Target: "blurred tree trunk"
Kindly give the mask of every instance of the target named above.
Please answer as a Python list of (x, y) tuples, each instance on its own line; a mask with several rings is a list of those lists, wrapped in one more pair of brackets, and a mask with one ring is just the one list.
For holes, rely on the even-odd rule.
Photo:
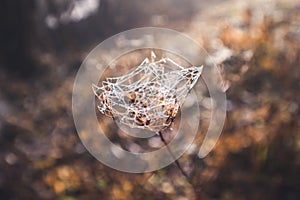
[(0, 40), (0, 62), (1, 68), (3, 68), (8, 72), (13, 75), (17, 75), (21, 77), (25, 78), (31, 75), (35, 72), (35, 67), (32, 52), (33, 41), (35, 33), (34, 30), (35, 1), (36, 0), (1, 0), (0, 5), (0, 19), (1, 23)]

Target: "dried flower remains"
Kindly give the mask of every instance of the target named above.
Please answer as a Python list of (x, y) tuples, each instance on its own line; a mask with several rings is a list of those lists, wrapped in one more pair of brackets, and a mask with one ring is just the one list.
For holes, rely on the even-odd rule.
[[(196, 83), (200, 76), (204, 66), (185, 68), (179, 65), (169, 58), (165, 58), (155, 61), (156, 55), (152, 52), (150, 60), (147, 58), (135, 69), (131, 72), (125, 75), (118, 77), (108, 78), (103, 82), (101, 87), (93, 85), (93, 89), (94, 93), (98, 99), (97, 107), (100, 112), (120, 122), (133, 128), (141, 128), (156, 132), (163, 130), (169, 127), (177, 115), (188, 94)], [(177, 69), (174, 69), (174, 65)]]

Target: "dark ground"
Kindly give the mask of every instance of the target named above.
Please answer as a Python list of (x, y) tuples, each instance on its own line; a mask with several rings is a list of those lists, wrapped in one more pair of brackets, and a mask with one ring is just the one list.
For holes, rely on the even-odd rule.
[[(300, 199), (300, 107), (300, 4), (295, 0), (283, 1), (270, 1), (254, 0), (247, 4), (242, 1), (186, 1), (172, 0), (146, 2), (135, 0), (130, 3), (118, 0), (102, 0), (98, 9), (91, 9), (84, 18), (78, 18), (73, 12), (79, 1), (68, 0), (64, 1), (2, 0), (0, 4), (1, 29), (0, 34), (0, 189), (0, 199), (60, 199), (64, 200), (83, 199), (230, 199), (261, 199), (296, 200)], [(137, 174), (122, 173), (104, 166), (89, 154), (82, 145), (77, 135), (72, 117), (71, 103), (73, 82), (78, 68), (89, 51), (96, 45), (107, 38), (121, 31), (142, 26), (156, 26), (172, 28), (187, 33), (204, 46), (218, 64), (224, 79), (224, 87), (227, 91), (228, 109), (226, 122), (221, 136), (213, 151), (202, 160), (197, 157), (195, 152), (183, 156), (179, 161), (189, 173), (190, 181), (185, 179), (174, 164), (155, 173)], [(85, 0), (84, 5), (99, 1)], [(200, 142), (202, 137), (200, 133), (195, 143)], [(198, 132), (205, 130), (205, 122)]]

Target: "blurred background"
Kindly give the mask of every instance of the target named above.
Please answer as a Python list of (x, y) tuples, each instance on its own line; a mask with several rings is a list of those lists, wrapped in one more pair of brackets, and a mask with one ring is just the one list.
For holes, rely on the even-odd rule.
[[(97, 199), (175, 199), (179, 200), (196, 199), (276, 199), (295, 200), (300, 199), (300, 92), (300, 2), (296, 0), (254, 0), (250, 1), (224, 0), (185, 0), (155, 0), (149, 1), (133, 0), (129, 1), (113, 0), (0, 0), (0, 19), (1, 23), (0, 42), (0, 199), (46, 199), (74, 200)], [(124, 30), (144, 26), (154, 26), (170, 28), (186, 33), (206, 48), (221, 71), (224, 81), (223, 86), (227, 93), (227, 119), (221, 136), (213, 151), (202, 160), (197, 157), (197, 146), (193, 145), (190, 151), (178, 160), (190, 177), (186, 179), (174, 164), (154, 173), (130, 174), (119, 172), (100, 163), (87, 152), (78, 138), (72, 117), (71, 103), (73, 82), (77, 71), (88, 52), (105, 39)], [(205, 126), (198, 131), (200, 140)]]

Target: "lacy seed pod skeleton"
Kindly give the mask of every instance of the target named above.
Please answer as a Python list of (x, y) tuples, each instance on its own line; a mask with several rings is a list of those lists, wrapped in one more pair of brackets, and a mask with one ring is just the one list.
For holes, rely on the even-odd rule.
[[(156, 57), (152, 51), (150, 60), (147, 58), (133, 71), (123, 76), (111, 78), (107, 78), (105, 82), (103, 80), (101, 88), (93, 84), (93, 90), (99, 101), (97, 106), (100, 112), (120, 122), (133, 128), (138, 128), (147, 129), (156, 132), (156, 133), (169, 127), (177, 115), (187, 95), (196, 83), (200, 76), (203, 68), (203, 66), (197, 67), (184, 68), (169, 58), (163, 58), (158, 61), (154, 61)], [(170, 70), (169, 67), (175, 65), (179, 70)]]

